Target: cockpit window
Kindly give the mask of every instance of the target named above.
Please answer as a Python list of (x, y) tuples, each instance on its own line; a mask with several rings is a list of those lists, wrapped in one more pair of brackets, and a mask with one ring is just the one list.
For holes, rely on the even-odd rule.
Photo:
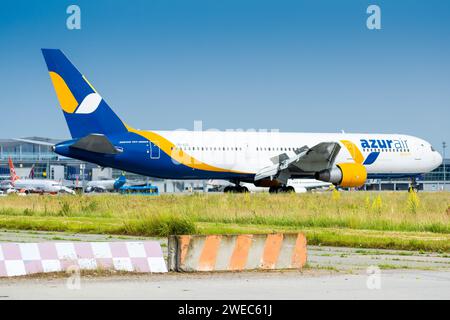
[(433, 146), (430, 146), (432, 151), (435, 152), (436, 151)]

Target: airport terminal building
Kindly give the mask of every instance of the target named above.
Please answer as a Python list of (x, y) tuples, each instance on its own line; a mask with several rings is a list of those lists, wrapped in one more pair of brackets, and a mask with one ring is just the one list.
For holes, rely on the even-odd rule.
[[(38, 137), (28, 137), (17, 139), (0, 139), (0, 178), (7, 179), (9, 175), (8, 158), (12, 159), (18, 176), (27, 177), (34, 166), (34, 178), (46, 178), (63, 182), (69, 186), (82, 186), (88, 181), (116, 178), (123, 173), (119, 170), (108, 168), (102, 168), (97, 165), (61, 156), (52, 151), (51, 146), (63, 140)], [(169, 192), (200, 191), (206, 187), (203, 181), (183, 181), (154, 179), (130, 173), (125, 173), (127, 179), (144, 182), (149, 182), (158, 187), (161, 193)], [(450, 190), (450, 158), (446, 158), (441, 166), (417, 181), (421, 190), (430, 191)], [(368, 180), (364, 189), (369, 190), (407, 190), (409, 185), (408, 179), (400, 179), (398, 180)]]

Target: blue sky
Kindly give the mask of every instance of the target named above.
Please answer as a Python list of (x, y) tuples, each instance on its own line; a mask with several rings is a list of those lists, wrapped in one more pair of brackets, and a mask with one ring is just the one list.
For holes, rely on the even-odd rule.
[[(59, 107), (40, 51), (42, 47), (62, 49), (123, 120), (137, 128), (148, 129), (192, 129), (194, 120), (202, 120), (204, 128), (278, 129), (284, 131), (339, 132), (342, 128), (347, 132), (389, 132), (413, 134), (427, 139), (441, 149), (442, 140), (450, 141), (450, 1), (343, 1), (229, 0), (65, 1), (20, 1), (2, 1), (0, 16), (0, 71), (0, 105), (2, 117), (0, 137), (48, 136), (58, 138), (69, 138), (69, 133)], [(380, 5), (382, 14), (382, 30), (371, 31), (366, 28), (366, 9), (371, 4)], [(75, 3), (81, 7), (82, 30), (66, 29), (66, 7)]]

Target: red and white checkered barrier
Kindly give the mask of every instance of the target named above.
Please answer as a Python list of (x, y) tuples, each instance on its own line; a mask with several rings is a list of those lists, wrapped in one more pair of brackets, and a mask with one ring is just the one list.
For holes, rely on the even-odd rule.
[(61, 242), (25, 243), (0, 243), (0, 277), (18, 276), (36, 273), (65, 271), (69, 268), (77, 267), (82, 270), (112, 270), (136, 272), (153, 272), (158, 273), (167, 272), (167, 268), (159, 242), (155, 241), (142, 241), (140, 242)]

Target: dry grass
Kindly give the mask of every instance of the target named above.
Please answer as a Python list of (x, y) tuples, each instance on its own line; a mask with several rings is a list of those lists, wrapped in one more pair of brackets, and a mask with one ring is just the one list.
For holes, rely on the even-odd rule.
[(450, 234), (450, 193), (441, 192), (412, 194), (397, 192), (368, 193), (364, 192), (341, 192), (339, 193), (285, 194), (272, 195), (266, 194), (208, 194), (145, 196), (100, 195), (96, 196), (37, 196), (23, 197), (11, 196), (0, 198), (0, 227), (10, 228), (92, 232), (146, 235), (164, 235), (172, 233), (194, 233), (197, 226), (201, 226), (200, 231), (208, 234), (213, 225), (227, 226), (244, 225), (262, 229), (270, 227), (286, 230), (309, 230), (329, 228), (347, 230), (367, 230), (401, 232), (426, 232), (446, 235)]
[(331, 193), (273, 195), (265, 194), (231, 194), (219, 195), (197, 194), (181, 196), (177, 195), (163, 195), (158, 197), (140, 196), (101, 195), (97, 196), (38, 196), (22, 197), (8, 196), (0, 199), (0, 216), (11, 216), (15, 215), (53, 217), (85, 217), (127, 219), (140, 219), (154, 215), (183, 216), (198, 222), (240, 223), (253, 224), (267, 224), (284, 226), (323, 227), (340, 227), (360, 229), (408, 231), (421, 231), (450, 233), (450, 217), (448, 213), (450, 193), (420, 193), (416, 195), (401, 192), (387, 193), (341, 192), (339, 198)]

